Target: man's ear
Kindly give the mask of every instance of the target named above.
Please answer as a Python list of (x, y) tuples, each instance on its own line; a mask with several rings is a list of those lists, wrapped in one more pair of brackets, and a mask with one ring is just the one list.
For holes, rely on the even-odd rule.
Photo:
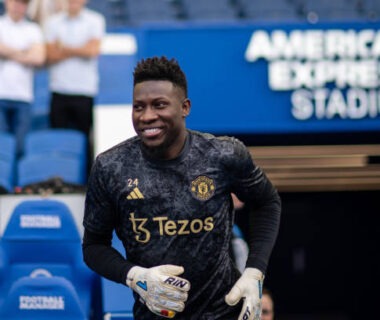
[(183, 99), (182, 106), (183, 117), (186, 118), (190, 113), (191, 106), (191, 102), (187, 97), (184, 101)]

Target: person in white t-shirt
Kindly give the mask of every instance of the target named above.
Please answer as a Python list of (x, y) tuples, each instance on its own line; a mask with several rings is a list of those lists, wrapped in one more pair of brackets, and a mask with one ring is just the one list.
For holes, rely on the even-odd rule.
[(10, 132), (16, 136), (17, 140), (17, 149), (19, 157), (22, 154), (24, 137), (30, 127), (31, 113), (31, 107), (34, 97), (33, 82), (34, 84), (34, 68), (43, 65), (46, 57), (42, 31), (37, 24), (26, 20), (26, 11), (29, 0), (5, 0), (5, 14), (0, 17), (0, 131)]
[[(50, 123), (52, 128), (70, 128), (84, 132), (91, 142), (90, 136), (93, 120), (93, 111), (94, 99), (98, 92), (98, 57), (100, 53), (101, 40), (105, 32), (105, 19), (101, 14), (86, 8), (86, 0), (67, 0), (67, 11), (52, 16), (46, 23), (46, 38), (47, 58), (49, 70), (49, 84), (51, 93), (50, 112)], [(92, 149), (89, 145), (88, 157), (91, 158)]]

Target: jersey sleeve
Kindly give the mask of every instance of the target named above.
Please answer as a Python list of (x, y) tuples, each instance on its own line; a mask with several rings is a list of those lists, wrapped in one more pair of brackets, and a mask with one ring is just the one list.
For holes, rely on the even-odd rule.
[(83, 224), (84, 228), (94, 233), (103, 234), (109, 234), (113, 232), (114, 226), (114, 219), (115, 213), (112, 199), (104, 181), (106, 178), (106, 171), (99, 158), (97, 158), (91, 171), (87, 186)]
[(250, 250), (246, 266), (257, 268), (265, 274), (270, 256), (277, 237), (280, 223), (281, 207), (281, 201), (278, 193), (276, 189), (260, 167), (255, 164), (250, 153), (243, 143), (235, 139), (233, 142), (233, 149), (232, 156), (230, 160), (230, 166), (232, 190), (238, 197), (242, 201), (250, 205), (252, 209), (250, 213), (249, 222), (250, 237), (249, 246)]
[(134, 265), (127, 260), (116, 250), (112, 247), (111, 242), (115, 223), (114, 219), (115, 215), (112, 199), (104, 181), (108, 175), (98, 157), (93, 167), (89, 178), (85, 204), (85, 211), (83, 223), (85, 229), (84, 234), (82, 247), (84, 260), (89, 267), (96, 272), (106, 278), (119, 283), (126, 285), (126, 276), (128, 272)]

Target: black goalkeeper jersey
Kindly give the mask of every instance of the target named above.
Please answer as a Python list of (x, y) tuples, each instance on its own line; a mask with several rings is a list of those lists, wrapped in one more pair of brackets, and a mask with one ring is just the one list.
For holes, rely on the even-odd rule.
[[(144, 154), (139, 137), (131, 138), (103, 153), (97, 157), (89, 180), (85, 207), (84, 226), (86, 231), (94, 235), (111, 235), (114, 229), (123, 243), (128, 261), (132, 264), (148, 268), (159, 265), (168, 264), (183, 266), (185, 271), (182, 276), (191, 282), (191, 288), (184, 312), (176, 314), (176, 319), (237, 319), (242, 306), (229, 307), (223, 299), (240, 276), (230, 255), (230, 243), (234, 218), (234, 212), (230, 194), (234, 192), (241, 200), (252, 203), (258, 208), (263, 208), (256, 221), (259, 235), (246, 265), (258, 268), (264, 272), (277, 234), (279, 218), (279, 201), (277, 193), (259, 167), (255, 165), (248, 150), (239, 140), (228, 137), (216, 137), (212, 135), (188, 130), (188, 136), (183, 150), (177, 159), (161, 161), (151, 159)], [(124, 276), (111, 267), (105, 272), (97, 267), (95, 262), (89, 266), (104, 276), (115, 281), (124, 283), (127, 269)], [(136, 299), (134, 314), (136, 319), (160, 319)]]

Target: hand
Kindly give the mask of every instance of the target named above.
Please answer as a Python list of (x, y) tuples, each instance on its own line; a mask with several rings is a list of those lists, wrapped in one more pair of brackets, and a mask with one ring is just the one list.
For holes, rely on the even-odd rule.
[(182, 312), (184, 309), (190, 287), (190, 282), (187, 280), (176, 276), (183, 273), (184, 271), (183, 267), (172, 265), (163, 265), (150, 268), (145, 268), (137, 266), (133, 267), (128, 273), (127, 278), (127, 285), (131, 288), (138, 294), (149, 309), (156, 314), (168, 318), (173, 318), (177, 312)]
[(264, 276), (260, 270), (253, 268), (246, 268), (241, 276), (230, 291), (225, 298), (226, 303), (231, 306), (236, 305), (243, 297), (244, 301), (242, 310), (239, 316), (238, 320), (260, 320), (261, 316), (261, 306), (262, 288), (263, 284)]

